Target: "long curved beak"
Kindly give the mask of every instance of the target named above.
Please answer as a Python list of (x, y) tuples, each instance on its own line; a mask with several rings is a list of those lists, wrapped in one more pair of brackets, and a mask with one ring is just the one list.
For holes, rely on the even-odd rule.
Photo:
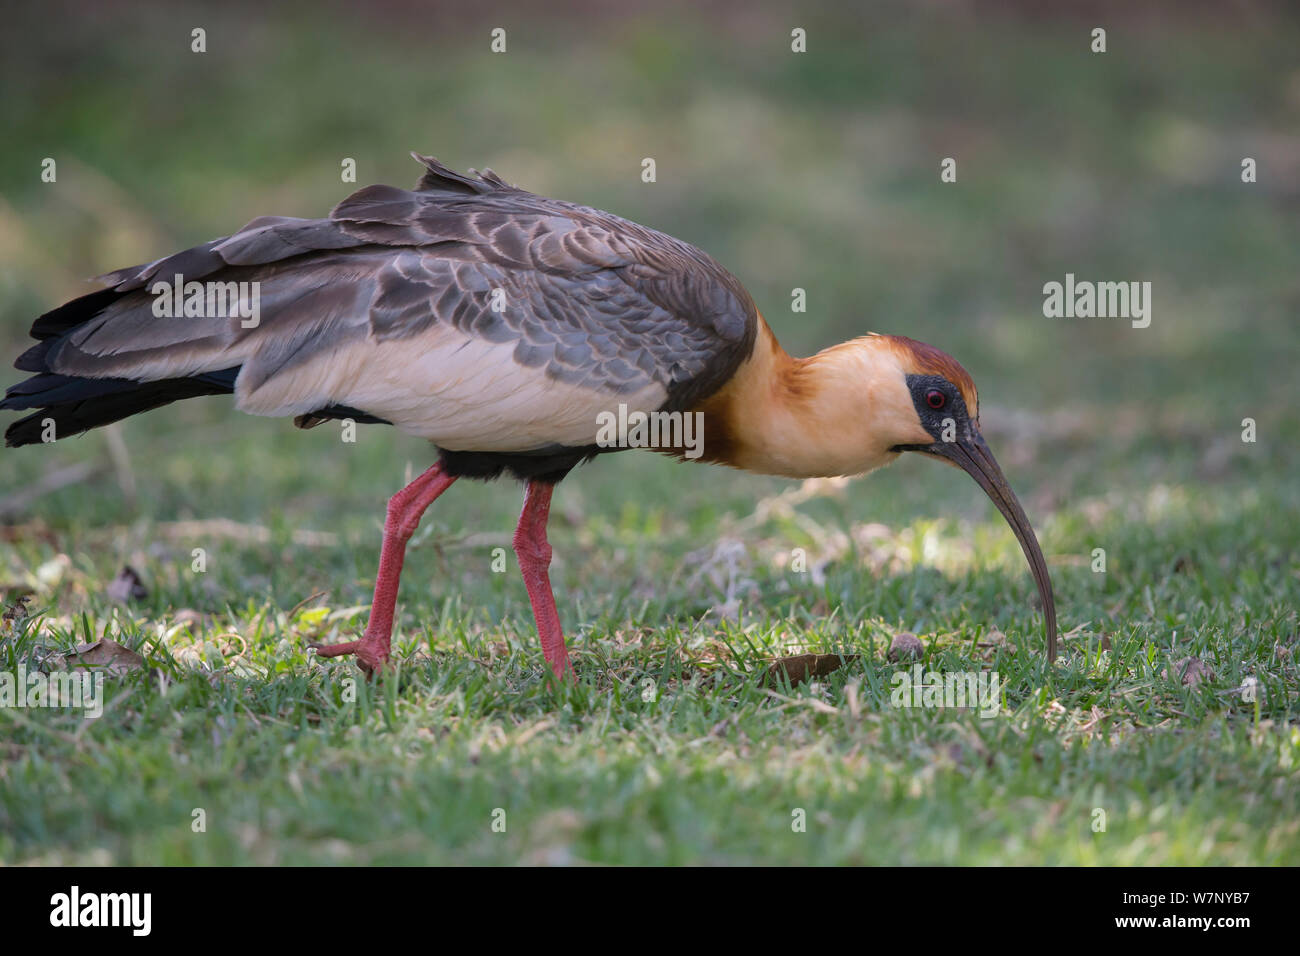
[(1028, 561), (1041, 598), (1046, 625), (1049, 662), (1056, 660), (1057, 624), (1052, 585), (1044, 557), (1029, 520), (990, 450), (979, 432), (972, 429), (972, 438), (965, 441), (939, 442), (916, 449), (949, 461), (966, 471), (984, 490), (1007, 521), (1017, 538)]

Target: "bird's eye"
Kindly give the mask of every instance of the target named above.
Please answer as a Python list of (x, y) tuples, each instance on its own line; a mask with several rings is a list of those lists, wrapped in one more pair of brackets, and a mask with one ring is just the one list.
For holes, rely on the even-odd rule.
[(933, 409), (937, 410), (943, 408), (946, 402), (946, 396), (940, 390), (932, 389), (926, 392), (925, 400), (928, 406)]

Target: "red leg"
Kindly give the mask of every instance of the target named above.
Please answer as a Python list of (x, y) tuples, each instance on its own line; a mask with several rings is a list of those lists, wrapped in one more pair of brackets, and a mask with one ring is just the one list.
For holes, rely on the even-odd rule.
[(545, 658), (558, 680), (574, 679), (574, 672), (570, 663), (548, 574), (552, 550), (545, 535), (553, 484), (529, 480), (526, 488), (524, 504), (513, 540), (514, 547), (533, 610)]
[(389, 656), (396, 601), (406, 544), (416, 529), (425, 510), (456, 480), (455, 476), (448, 475), (438, 462), (392, 497), (388, 504), (380, 560), (370, 618), (362, 638), (358, 641), (334, 645), (313, 645), (322, 658), (356, 653), (359, 665), (369, 674), (381, 669)]

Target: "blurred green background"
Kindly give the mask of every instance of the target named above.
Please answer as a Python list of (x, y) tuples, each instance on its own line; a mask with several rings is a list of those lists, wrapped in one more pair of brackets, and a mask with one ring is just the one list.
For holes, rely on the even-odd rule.
[[(1181, 482), (1199, 470), (1289, 466), (1297, 432), (1292, 378), (1300, 295), (1300, 66), (1296, 17), (1268, 4), (1071, 5), (1066, 15), (1044, 15), (1037, 4), (883, 4), (850, 14), (837, 5), (554, 4), (482, 10), (411, 3), (258, 5), (51, 3), (16, 7), (0, 42), (5, 147), (0, 158), (0, 345), (15, 355), (35, 314), (89, 288), (84, 278), (228, 233), (258, 214), (322, 215), (350, 190), (374, 181), (410, 185), (418, 171), (407, 150), (428, 151), (457, 168), (488, 166), (527, 189), (607, 209), (701, 245), (745, 282), (786, 347), (799, 355), (869, 330), (909, 334), (956, 354), (980, 383), (984, 424), (1034, 515), (1075, 494)], [(128, 443), (161, 442), (146, 482), (150, 509), (230, 512), (261, 497), (191, 498), (173, 480), (195, 450), (214, 456), (249, 433), (260, 439), (245, 463), (270, 481), (286, 467), (307, 492), (325, 481), (314, 466), (323, 438), (284, 432), (284, 424), (234, 420), (223, 399), (170, 408), (124, 426)], [(1152, 281), (1155, 318), (1140, 331), (1121, 320), (1043, 318), (1041, 286), (1070, 272), (1082, 279)], [(877, 481), (876, 494), (924, 505), (951, 478), (912, 462)], [(93, 436), (53, 448), (3, 456), (4, 484), (18, 484), (102, 440)], [(621, 484), (619, 468), (669, 477), (670, 465), (637, 458), (584, 472), (583, 487)], [(364, 445), (377, 456), (428, 460), (418, 442), (375, 433)], [(331, 477), (327, 494), (378, 500), (381, 490)], [(1259, 446), (1238, 441), (1242, 417), (1258, 420)], [(1092, 26), (1108, 28), (1108, 53), (1089, 51)], [(339, 182), (342, 158), (357, 159), (357, 186)], [(1240, 160), (1258, 160), (1258, 183), (1241, 183)], [(58, 183), (40, 182), (42, 158), (58, 160)], [(791, 53), (790, 30), (807, 29), (808, 53)], [(807, 289), (808, 313), (790, 312), (792, 288)], [(942, 158), (957, 159), (958, 182), (940, 183)], [(489, 52), (492, 28), (507, 30), (507, 53)], [(659, 181), (642, 183), (640, 161), (655, 157)], [(191, 29), (207, 30), (207, 53), (191, 53)], [(648, 500), (676, 500), (678, 490), (648, 486)], [(944, 507), (981, 508), (973, 493)]]
[[(791, 483), (625, 453), (577, 470), (556, 492), (553, 575), (563, 619), (592, 684), (590, 710), (566, 700), (558, 727), (471, 771), (484, 740), (560, 712), (538, 683), (541, 659), (518, 576), (485, 573), (489, 547), (507, 546), (520, 498), (514, 486), (461, 483), (427, 515), (404, 576), (399, 647), (437, 656), (400, 722), (371, 727), (426, 755), (424, 766), (344, 737), (340, 725), (380, 719), (333, 708), (292, 607), (322, 590), (336, 640), (356, 631), (371, 593), (384, 499), (433, 459), (427, 444), (372, 426), (345, 445), (333, 425), (299, 433), (286, 422), (239, 416), (226, 398), (188, 401), (52, 447), (0, 450), (0, 583), (32, 586), (50, 634), (66, 643), (112, 632), (136, 647), (156, 634), (180, 660), (186, 639), (165, 623), (181, 607), (204, 614), (208, 658), (230, 684), (187, 683), (184, 745), (235, 768), (218, 785), (143, 735), (115, 750), (138, 705), (156, 730), (182, 720), (147, 682), (100, 727), (95, 760), (41, 761), (47, 739), (25, 724), (9, 738), (27, 756), (0, 811), (0, 857), (132, 861), (428, 860), (463, 845), (470, 860), (549, 859), (550, 844), (481, 843), (479, 823), (453, 816), (462, 782), (486, 820), (501, 785), (536, 794), (540, 820), (562, 803), (582, 812), (568, 846), (582, 858), (666, 862), (771, 858), (727, 787), (759, 785), (788, 830), (787, 785), (814, 789), (856, 827), (779, 851), (784, 861), (969, 861), (963, 849), (1006, 862), (1280, 862), (1295, 854), (1295, 607), (1300, 595), (1300, 433), (1295, 386), (1300, 289), (1300, 17), (1286, 3), (1107, 3), (649, 4), (53, 4), (7, 5), (0, 41), (0, 355), (16, 357), (34, 316), (89, 288), (84, 278), (227, 234), (257, 215), (321, 216), (356, 187), (415, 183), (414, 149), (461, 169), (483, 166), (532, 191), (606, 209), (700, 245), (744, 281), (785, 347), (798, 355), (871, 330), (915, 336), (957, 356), (979, 384), (983, 429), (1040, 534), (1054, 576), (1062, 632), (1081, 627), (1060, 686), (1047, 693), (1030, 579), (1012, 536), (967, 476), (911, 459), (840, 491), (777, 499)], [(690, 693), (708, 656), (744, 642), (705, 613), (738, 595), (753, 653), (846, 648), (880, 657), (894, 628), (922, 632), (954, 667), (983, 667), (987, 631), (998, 626), (1022, 644), (1010, 677), (1013, 717), (995, 723), (891, 711), (877, 664), (863, 721), (775, 708), (758, 692)], [(1042, 286), (1065, 278), (1153, 283), (1153, 321), (1044, 318)], [(411, 825), (424, 842), (372, 847), (354, 808), (375, 791), (369, 776), (332, 773), (373, 759), (382, 778), (435, 806)], [(194, 790), (220, 786), (242, 821), (301, 843), (160, 834), (152, 823), (163, 803), (187, 826)], [(646, 674), (693, 702), (694, 716), (630, 717)], [(1163, 660), (1193, 653), (1215, 665), (1219, 683), (1201, 692), (1166, 683)], [(141, 569), (151, 596), (127, 612), (103, 593), (124, 561)], [(1130, 811), (1107, 844), (1087, 829), (1094, 784)], [(266, 806), (304, 806), (282, 781), (292, 770), (330, 809), (267, 822)], [(217, 740), (205, 711), (227, 707), (254, 758)], [(827, 578), (810, 587), (785, 571), (792, 547), (805, 547)], [(230, 669), (228, 631), (248, 641), (255, 679)], [(1248, 673), (1270, 688), (1260, 710), (1232, 695)], [(665, 790), (688, 758), (702, 764), (691, 789)], [(612, 686), (623, 730), (584, 716), (607, 705)], [(844, 683), (861, 668), (818, 693), (848, 713)], [(971, 757), (971, 727), (1004, 762)], [(209, 572), (190, 574), (191, 547), (210, 549)], [(1115, 658), (1079, 649), (1106, 634)], [(1108, 574), (1089, 570), (1096, 547), (1108, 549)], [(58, 182), (40, 182), (43, 158), (57, 159)], [(943, 158), (957, 159), (957, 183), (940, 182)], [(1258, 161), (1258, 182), (1241, 182), (1242, 158)], [(791, 312), (791, 289), (807, 290), (807, 313)], [(790, 52), (793, 28), (807, 30), (807, 53)], [(657, 183), (641, 182), (642, 158), (656, 159)], [(1089, 50), (1096, 26), (1107, 29), (1107, 53)], [(346, 157), (357, 160), (357, 184), (339, 181)], [(207, 53), (190, 52), (193, 28), (205, 28)], [(495, 27), (506, 29), (506, 53), (489, 51)], [(1258, 441), (1241, 441), (1242, 419), (1256, 420)], [(1046, 739), (1039, 729), (1066, 711), (1071, 717)], [(1102, 753), (1079, 744), (1115, 730)]]

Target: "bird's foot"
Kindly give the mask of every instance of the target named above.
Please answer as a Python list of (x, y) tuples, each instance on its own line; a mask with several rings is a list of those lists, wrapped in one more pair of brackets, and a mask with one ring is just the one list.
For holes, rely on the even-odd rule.
[(389, 657), (389, 650), (387, 642), (363, 636), (360, 640), (341, 644), (326, 645), (314, 642), (309, 645), (321, 657), (337, 657), (351, 654), (355, 655), (358, 666), (370, 677), (384, 670)]

